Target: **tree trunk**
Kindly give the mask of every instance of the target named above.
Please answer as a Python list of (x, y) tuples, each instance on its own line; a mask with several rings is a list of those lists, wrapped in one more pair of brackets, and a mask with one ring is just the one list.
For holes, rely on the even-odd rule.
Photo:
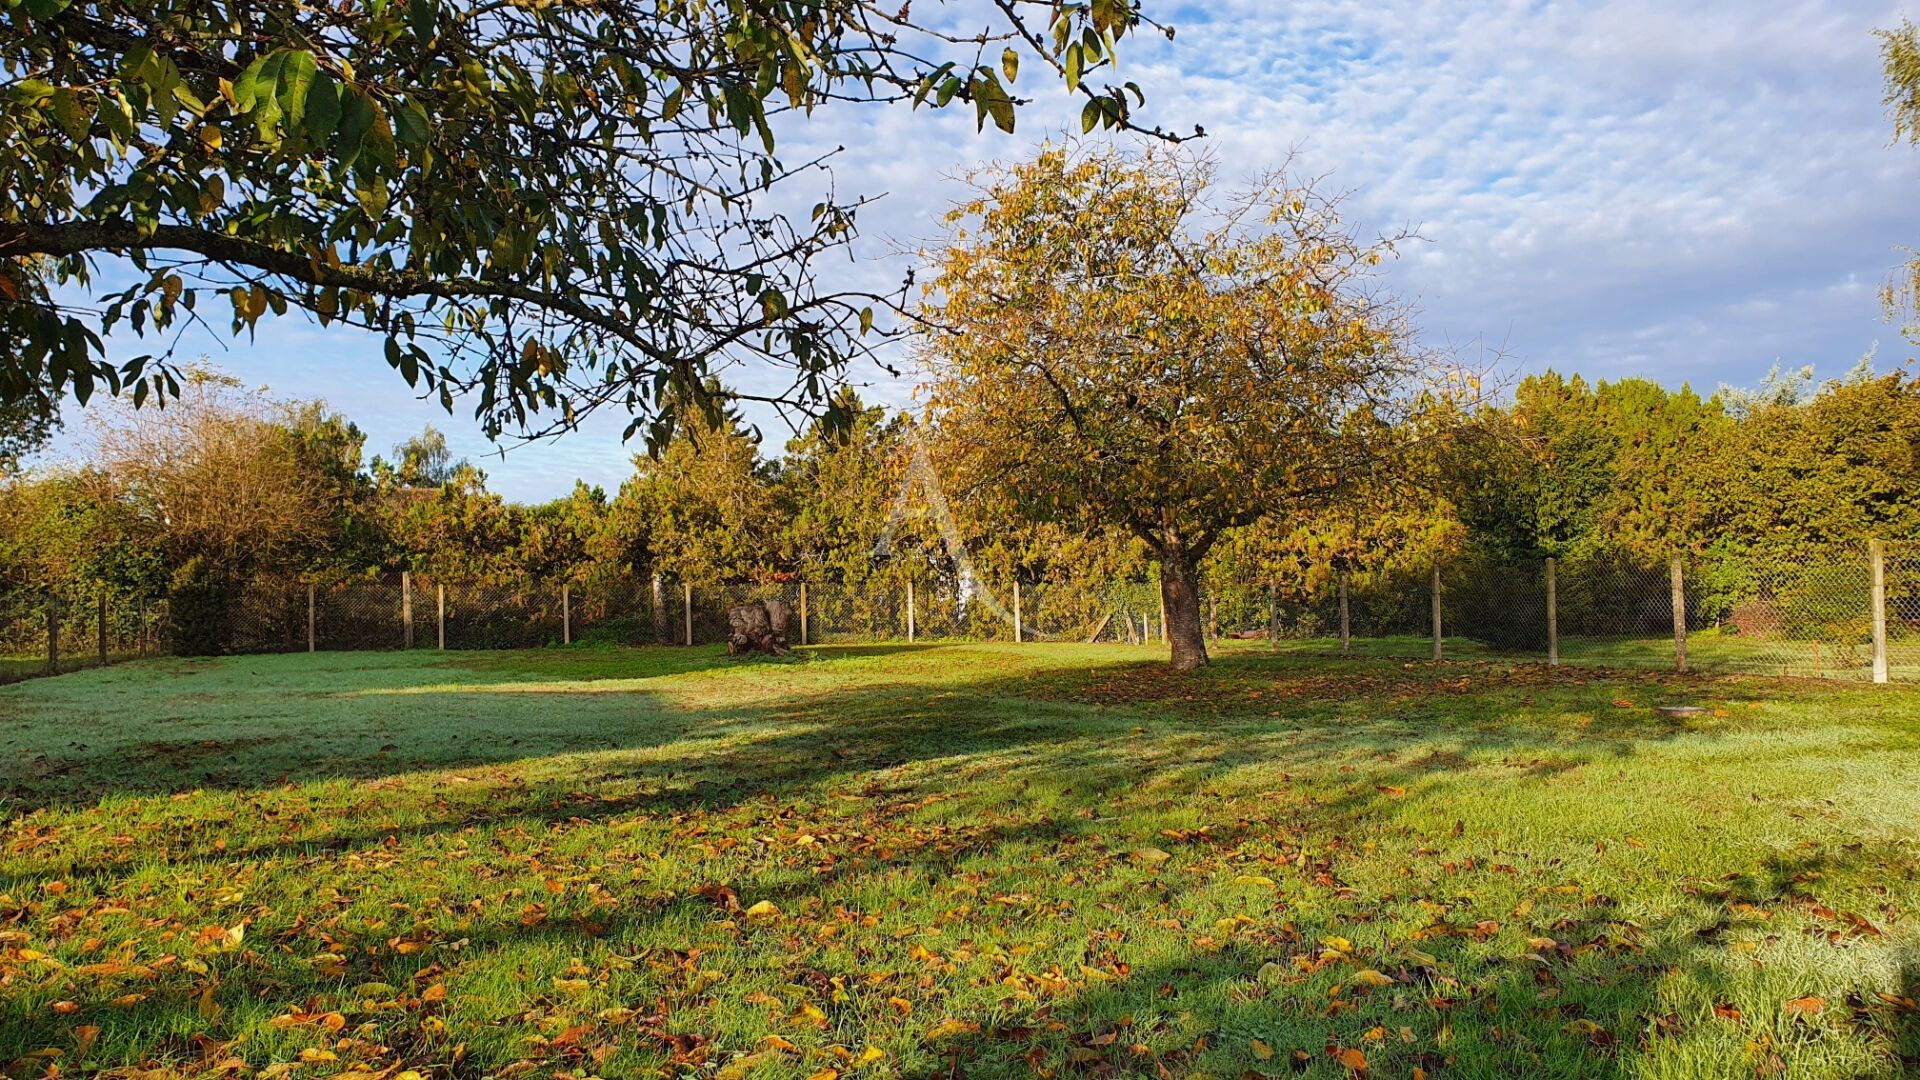
[(1162, 598), (1165, 610), (1164, 632), (1170, 647), (1170, 664), (1176, 670), (1190, 670), (1207, 665), (1209, 660), (1204, 636), (1198, 577), (1193, 557), (1183, 546), (1165, 545), (1158, 552), (1161, 569)]

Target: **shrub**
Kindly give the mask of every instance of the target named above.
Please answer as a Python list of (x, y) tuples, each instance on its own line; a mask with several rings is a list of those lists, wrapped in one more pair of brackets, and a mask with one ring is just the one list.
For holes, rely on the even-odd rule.
[(233, 587), (226, 573), (202, 557), (194, 557), (176, 570), (170, 582), (168, 613), (169, 627), (174, 651), (179, 655), (194, 656), (220, 655), (228, 650), (232, 634), (230, 611)]

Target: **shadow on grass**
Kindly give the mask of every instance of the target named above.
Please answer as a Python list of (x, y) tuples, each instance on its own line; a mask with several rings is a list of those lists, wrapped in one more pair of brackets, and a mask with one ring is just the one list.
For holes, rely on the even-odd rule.
[[(937, 670), (942, 645), (821, 649), (808, 661), (729, 662), (712, 656), (641, 657), (569, 653), (452, 659), (447, 666), (372, 673), (358, 690), (303, 688), (350, 725), (378, 703), (400, 707), (369, 726), (314, 729), (295, 744), (279, 721), (249, 705), (213, 722), (219, 737), (158, 750), (152, 737), (81, 744), (46, 772), (10, 781), (17, 811), (78, 812), (106, 797), (140, 797), (211, 788), (254, 794), (319, 780), (439, 785), (417, 820), (391, 823), (377, 815), (276, 840), (228, 845), (214, 830), (181, 828), (164, 846), (79, 860), (10, 855), (0, 892), (30, 897), (55, 879), (107, 889), (125, 875), (176, 866), (214, 877), (260, 861), (353, 855), (486, 828), (533, 839), (618, 818), (778, 817), (797, 801), (839, 791), (871, 797), (937, 787), (945, 768), (990, 759), (997, 774), (1069, 784), (1080, 807), (1152, 795), (1167, 806), (1204, 805), (1218, 779), (1277, 758), (1302, 771), (1367, 766), (1351, 786), (1269, 820), (1226, 823), (1205, 842), (1218, 849), (1297, 828), (1325, 835), (1447, 795), (1446, 779), (1491, 756), (1536, 780), (1685, 734), (1715, 734), (1725, 722), (1665, 720), (1615, 705), (1622, 695), (1701, 694), (1713, 683), (1607, 679), (1488, 665), (1413, 668), (1360, 661), (1335, 666), (1240, 654), (1195, 677), (1168, 677), (1154, 664), (1115, 663), (1071, 672), (1025, 668), (928, 687), (924, 668), (880, 673), (861, 686), (758, 686), (758, 679), (820, 674), (838, 659), (926, 659)], [(937, 1058), (906, 1070), (921, 1076), (1181, 1075), (1244, 1059), (1275, 1073), (1345, 1074), (1330, 1052), (1359, 1050), (1380, 1074), (1625, 1076), (1630, 1060), (1708, 1020), (1663, 1012), (1662, 989), (1680, 976), (1711, 982), (1718, 964), (1699, 946), (1714, 909), (1793, 898), (1804, 875), (1884, 866), (1887, 852), (1865, 848), (1781, 860), (1669, 925), (1638, 925), (1602, 896), (1555, 924), (1538, 957), (1490, 962), (1477, 951), (1487, 931), (1437, 911), (1416, 954), (1325, 953), (1355, 917), (1288, 912), (1273, 926), (1122, 971), (1112, 956), (1089, 951), (1084, 963), (1103, 974), (1077, 993), (1045, 995), (1013, 1017), (998, 1011), (958, 1017)], [(752, 896), (790, 910), (879, 874), (943, 880), (1011, 851), (1086, 845), (1085, 825), (1055, 808), (1021, 820), (981, 820), (926, 843), (759, 883)], [(468, 953), (603, 937), (646, 941), (665, 925), (738, 918), (738, 896), (683, 891), (528, 924), (513, 911), (490, 909), (463, 936)], [(361, 953), (345, 972), (319, 979), (287, 950), (269, 949), (218, 989), (235, 1006), (261, 993), (299, 1001), (328, 987), (371, 981), (410, 986), (430, 961), (394, 951)], [(117, 1015), (115, 1032), (152, 1061), (196, 1054), (171, 1033), (219, 1027), (186, 993), (158, 993)], [(662, 1020), (622, 1052), (645, 1071), (703, 1062), (699, 1014)], [(1175, 917), (1195, 906), (1196, 885), (1167, 870), (1132, 894), (1127, 918)], [(28, 1053), (49, 1035), (47, 1015), (0, 1005), (0, 1058)], [(1851, 1021), (1904, 1054), (1915, 1053), (1909, 1014), (1862, 1001)], [(1335, 894), (1346, 887), (1339, 850), (1298, 843), (1301, 878)], [(649, 681), (667, 675), (718, 676), (706, 706)], [(447, 788), (431, 774), (539, 762), (532, 776), (480, 776)], [(1516, 724), (1515, 707), (1541, 703), (1586, 725)], [(793, 982), (827, 977), (796, 958)], [(1914, 958), (1902, 954), (1903, 987), (1914, 988)], [(1363, 964), (1390, 984), (1354, 983)], [(448, 1074), (481, 1076), (490, 1065), (480, 1061)], [(155, 697), (130, 695), (118, 707), (135, 710)], [(554, 1066), (581, 1064), (551, 1050)]]

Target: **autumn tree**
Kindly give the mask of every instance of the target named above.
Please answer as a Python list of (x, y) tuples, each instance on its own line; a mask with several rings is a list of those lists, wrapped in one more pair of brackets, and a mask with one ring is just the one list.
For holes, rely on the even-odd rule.
[[(1893, 124), (1896, 141), (1920, 146), (1920, 25), (1904, 19), (1900, 27), (1876, 32), (1881, 40), (1885, 85), (1884, 101)], [(1915, 255), (1892, 278), (1884, 293), (1889, 312), (1903, 312), (1911, 318), (1920, 306), (1920, 255)], [(1909, 326), (1910, 335), (1920, 330)]]
[[(737, 0), (727, 3), (463, 3), (456, 0), (16, 0), (0, 16), (0, 403), (41, 385), (78, 398), (132, 384), (135, 403), (177, 388), (166, 350), (109, 364), (102, 339), (114, 331), (172, 340), (190, 320), (248, 333), (266, 318), (291, 315), (372, 332), (399, 376), (451, 403), (466, 394), (488, 432), (569, 425), (584, 411), (610, 403), (633, 411), (638, 431), (670, 377), (695, 386), (714, 368), (740, 360), (785, 366), (791, 388), (762, 395), (783, 402), (817, 395), (871, 327), (878, 297), (821, 284), (811, 266), (852, 237), (862, 199), (837, 196), (821, 159), (778, 157), (775, 139), (817, 112), (877, 102), (907, 109), (970, 105), (979, 124), (1014, 129), (1023, 58), (1085, 99), (1087, 122), (1129, 128), (1138, 87), (1105, 83), (1119, 41), (1148, 22), (1132, 0), (1000, 0), (979, 31), (957, 31), (942, 7), (883, 0)], [(816, 203), (811, 212), (785, 216), (770, 207)]]
[(93, 445), (93, 458), (174, 567), (196, 558), (232, 574), (302, 568), (338, 543), (343, 519), (342, 506), (359, 471), (359, 432), (319, 408), (278, 402), (211, 369), (189, 367), (181, 396), (164, 410), (119, 410), (99, 414)]
[(1389, 468), (1398, 442), (1396, 423), (1414, 409), (1423, 364), (1408, 351), (1402, 313), (1374, 290), (1376, 269), (1393, 244), (1363, 241), (1339, 219), (1337, 201), (1275, 174), (1236, 192), (1220, 189), (1212, 164), (1161, 147), (1136, 154), (1096, 147), (1049, 147), (1028, 163), (987, 169), (974, 177), (977, 195), (955, 208), (924, 307), (928, 411), (958, 487), (1000, 492), (1025, 516), (1090, 531), (1119, 527), (1140, 538), (1158, 560), (1173, 666), (1186, 670), (1206, 663), (1197, 566), (1225, 533), (1267, 515), (1324, 505), (1365, 474)]
[(636, 455), (636, 475), (623, 484), (612, 511), (616, 521), (642, 525), (647, 563), (655, 570), (694, 583), (720, 583), (765, 577), (777, 571), (779, 520), (774, 494), (774, 468), (759, 456), (759, 436), (731, 411), (711, 419), (696, 411), (688, 413), (666, 445), (653, 454)]

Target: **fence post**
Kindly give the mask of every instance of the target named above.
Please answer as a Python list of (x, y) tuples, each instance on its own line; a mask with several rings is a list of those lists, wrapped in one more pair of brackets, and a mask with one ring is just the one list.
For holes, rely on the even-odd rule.
[(563, 583), (562, 587), (563, 629), (563, 645), (571, 645), (570, 595), (570, 584)]
[(1887, 633), (1885, 558), (1885, 543), (1876, 539), (1869, 541), (1869, 553), (1871, 565), (1872, 665), (1872, 679), (1877, 684), (1886, 684), (1889, 680)]
[(692, 592), (690, 582), (683, 582), (684, 620), (685, 644), (689, 647), (693, 645), (693, 615)]
[(1014, 619), (1015, 641), (1017, 643), (1024, 641), (1022, 606), (1020, 584), (1016, 576), (1013, 583)]
[(413, 646), (413, 623), (411, 603), (410, 571), (403, 571), (402, 576), (403, 601), (402, 606), (403, 638), (403, 648), (410, 650)]
[(1346, 657), (1351, 655), (1351, 629), (1349, 583), (1349, 573), (1343, 569), (1339, 574), (1338, 582), (1340, 656)]
[(1547, 648), (1549, 666), (1559, 665), (1559, 651), (1557, 617), (1557, 560), (1551, 556), (1545, 559), (1545, 585)]
[(1437, 561), (1432, 569), (1431, 592), (1432, 652), (1434, 661), (1441, 661), (1444, 655), (1443, 642), (1442, 602), (1441, 585), (1441, 570)]
[(1684, 673), (1688, 670), (1685, 588), (1683, 564), (1680, 554), (1676, 553), (1670, 559), (1671, 599), (1673, 614), (1676, 671)]
[(444, 651), (446, 647), (445, 642), (445, 590), (443, 582), (436, 585), (436, 609), (437, 649)]
[(306, 621), (307, 641), (307, 652), (312, 653), (317, 651), (316, 630), (316, 587), (310, 580), (307, 587), (307, 617)]
[(1279, 637), (1279, 613), (1277, 601), (1277, 584), (1270, 582), (1268, 590), (1269, 626), (1269, 636), (1270, 644), (1274, 649), (1278, 649)]
[(48, 670), (49, 674), (59, 674), (59, 612), (60, 601), (58, 597), (52, 594), (47, 594)]
[(800, 643), (803, 647), (809, 644), (808, 609), (808, 592), (807, 585), (803, 580), (799, 585), (799, 597)]
[(97, 594), (96, 603), (96, 617), (97, 647), (99, 663), (104, 667), (108, 661), (107, 606), (106, 595), (103, 591)]
[(914, 583), (909, 579), (906, 584), (907, 598), (907, 639), (910, 644), (914, 643), (916, 639), (916, 601)]
[(1161, 644), (1167, 644), (1167, 621), (1165, 599), (1163, 586), (1160, 586), (1159, 597), (1159, 617), (1158, 630)]

